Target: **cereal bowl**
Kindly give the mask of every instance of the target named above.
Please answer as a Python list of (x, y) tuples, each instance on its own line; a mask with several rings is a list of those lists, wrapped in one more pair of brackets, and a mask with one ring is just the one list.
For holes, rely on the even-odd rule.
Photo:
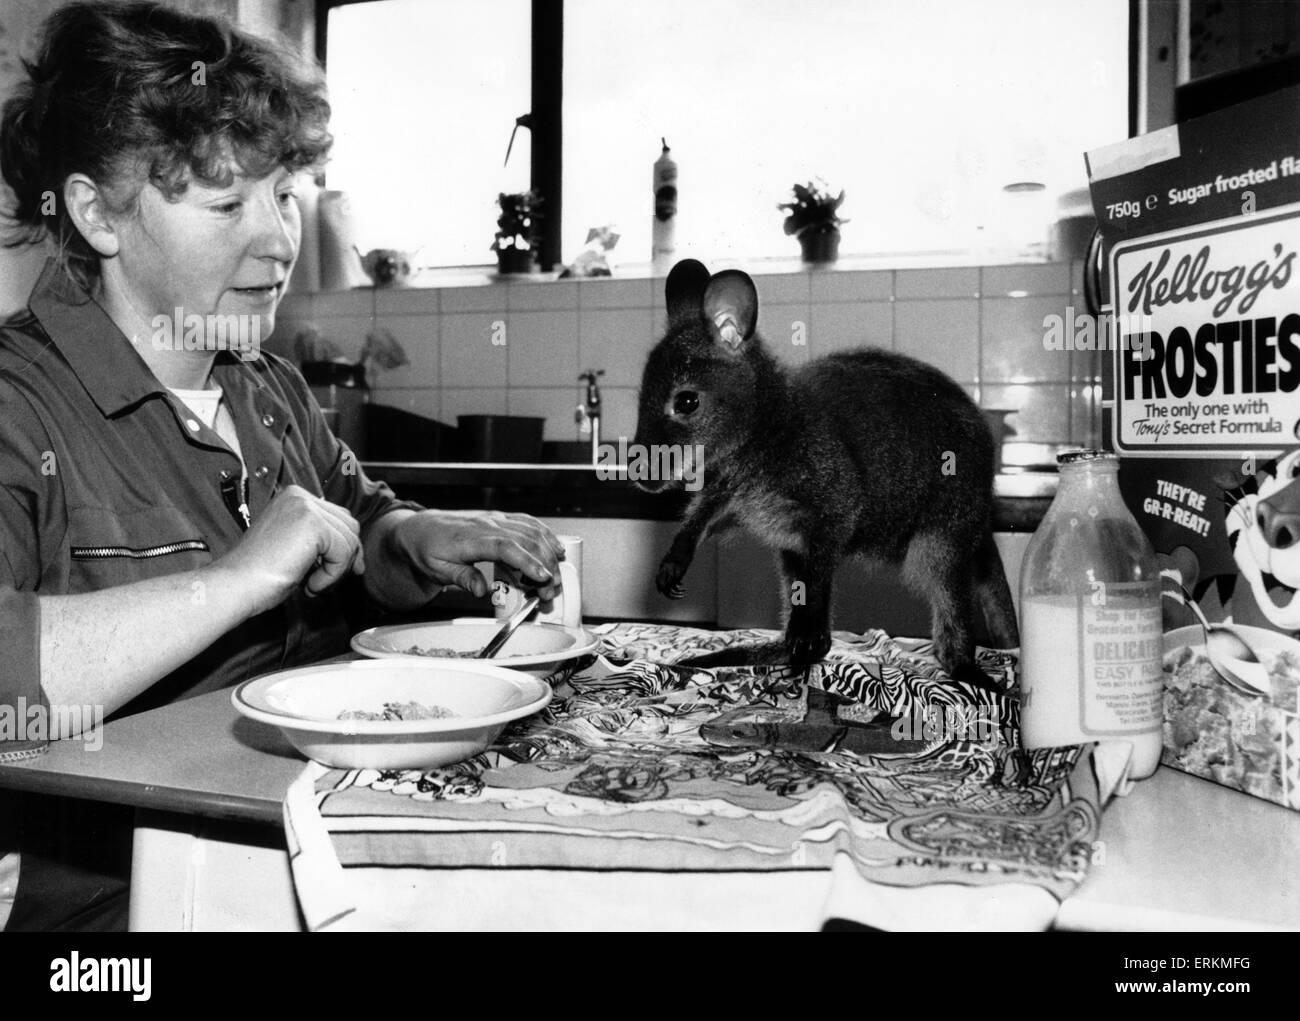
[(483, 648), (504, 622), (493, 618), (473, 617), (448, 621), (375, 627), (359, 633), (351, 639), (352, 650), (367, 657), (405, 659), (451, 665), (471, 663), (490, 664), (526, 672), (539, 679), (549, 678), (566, 665), (597, 650), (599, 640), (585, 629), (545, 623), (524, 623), (511, 637), (497, 656), (489, 660), (467, 658)]
[(447, 765), (480, 753), (495, 740), (507, 723), (543, 709), (554, 695), (547, 683), (526, 673), (480, 662), (401, 658), (330, 663), (278, 672), (243, 683), (232, 692), (232, 703), (243, 716), (278, 727), (301, 754), (329, 766), (342, 768), (417, 769)]

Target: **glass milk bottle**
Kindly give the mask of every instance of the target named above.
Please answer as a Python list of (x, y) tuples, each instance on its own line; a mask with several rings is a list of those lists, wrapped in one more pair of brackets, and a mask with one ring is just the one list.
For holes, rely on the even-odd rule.
[(1154, 549), (1123, 502), (1118, 484), (1119, 459), (1113, 453), (1079, 449), (1059, 455), (1060, 483), (1054, 500), (1026, 550), (1020, 577), (1021, 689), (1021, 728), (1023, 745), (1028, 749), (1110, 740), (1131, 741), (1134, 750), (1129, 775), (1136, 780), (1153, 774), (1159, 764), (1162, 742), (1163, 701), (1161, 584)]

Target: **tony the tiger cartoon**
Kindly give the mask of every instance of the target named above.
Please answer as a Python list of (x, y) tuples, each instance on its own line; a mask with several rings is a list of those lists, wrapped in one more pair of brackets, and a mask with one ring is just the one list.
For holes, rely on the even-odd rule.
[(1231, 617), (1237, 624), (1253, 624), (1292, 633), (1300, 632), (1300, 599), (1295, 598), (1300, 587), (1300, 447), (1266, 464), (1237, 488), (1224, 493), (1227, 538), (1240, 577), (1231, 598)]

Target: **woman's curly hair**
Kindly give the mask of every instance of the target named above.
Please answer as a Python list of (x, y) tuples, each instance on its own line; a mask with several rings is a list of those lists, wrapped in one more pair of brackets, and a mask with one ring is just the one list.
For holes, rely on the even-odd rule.
[(281, 166), (297, 171), (322, 164), (331, 144), (323, 76), (286, 47), (251, 36), (215, 19), (182, 13), (148, 2), (105, 3), (80, 0), (58, 9), (47, 19), (36, 58), (24, 62), (28, 77), (4, 105), (0, 120), (0, 170), (15, 199), (5, 214), (7, 248), (28, 245), (52, 236), (65, 269), (89, 292), (99, 277), (99, 255), (82, 237), (64, 208), (62, 185), (72, 173), (83, 173), (103, 187), (116, 212), (129, 213), (139, 194), (140, 174), (172, 200), (182, 193), (191, 177), (220, 188), (230, 184), (236, 170), (257, 178)]

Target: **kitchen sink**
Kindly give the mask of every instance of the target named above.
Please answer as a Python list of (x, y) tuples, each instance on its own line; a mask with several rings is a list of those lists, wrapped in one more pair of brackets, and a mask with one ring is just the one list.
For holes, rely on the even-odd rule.
[(1058, 473), (1054, 471), (1026, 471), (1022, 472), (1003, 472), (994, 477), (994, 492), (996, 497), (1012, 499), (1037, 499), (1054, 497), (1059, 479)]

